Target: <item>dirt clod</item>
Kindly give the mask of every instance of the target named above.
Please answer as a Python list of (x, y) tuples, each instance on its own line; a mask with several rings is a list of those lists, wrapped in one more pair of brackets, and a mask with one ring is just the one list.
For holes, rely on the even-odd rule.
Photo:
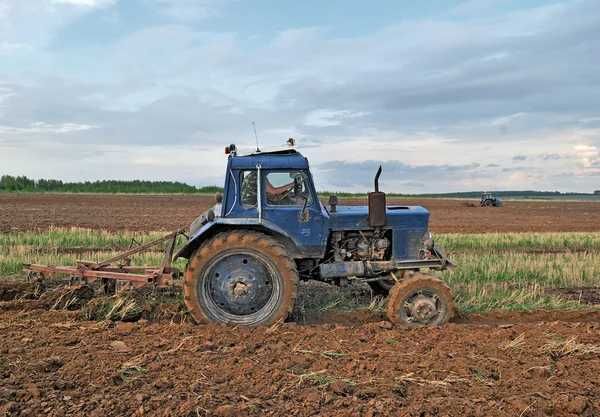
[(118, 322), (115, 327), (115, 332), (119, 335), (124, 336), (129, 335), (136, 330), (138, 326), (134, 323), (130, 322)]
[(379, 327), (381, 327), (383, 329), (388, 329), (388, 330), (393, 328), (393, 324), (391, 322), (387, 321), (382, 321), (378, 323)]
[(214, 415), (221, 417), (233, 417), (237, 415), (237, 412), (234, 406), (230, 405), (226, 404), (228, 405), (221, 405), (217, 407), (214, 411)]
[(584, 413), (588, 406), (588, 400), (582, 396), (577, 396), (568, 402), (567, 409), (572, 413), (577, 415), (581, 415)]
[(350, 395), (355, 391), (355, 387), (349, 383), (345, 381), (341, 380), (338, 380), (329, 385), (330, 390), (334, 393), (341, 396), (345, 396)]
[(528, 377), (547, 378), (551, 376), (552, 374), (552, 370), (551, 366), (533, 366), (535, 367), (528, 368), (525, 372), (525, 373)]
[(40, 370), (44, 372), (54, 372), (61, 368), (65, 364), (62, 358), (58, 356), (52, 356), (38, 362), (37, 367)]
[(116, 352), (121, 353), (126, 353), (131, 351), (131, 348), (126, 344), (122, 341), (114, 341), (110, 343), (111, 348)]

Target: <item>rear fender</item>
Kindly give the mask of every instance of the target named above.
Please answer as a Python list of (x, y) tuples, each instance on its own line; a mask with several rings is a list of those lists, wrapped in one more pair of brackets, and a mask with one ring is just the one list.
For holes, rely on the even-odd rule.
[(181, 257), (189, 259), (192, 253), (204, 242), (219, 233), (231, 230), (255, 230), (278, 238), (286, 248), (289, 254), (293, 258), (298, 258), (302, 257), (298, 242), (284, 230), (278, 226), (266, 220), (259, 221), (258, 219), (228, 219), (218, 218), (204, 225), (191, 236), (183, 247), (178, 250), (173, 259)]

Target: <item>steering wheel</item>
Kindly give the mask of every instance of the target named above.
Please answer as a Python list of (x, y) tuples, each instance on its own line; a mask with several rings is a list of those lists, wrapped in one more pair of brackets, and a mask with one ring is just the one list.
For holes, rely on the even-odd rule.
[(285, 190), (281, 192), (274, 194), (270, 194), (269, 196), (270, 200), (276, 202), (280, 202), (290, 197), (290, 195), (294, 189), (294, 185), (290, 183), (288, 188)]
[(294, 196), (298, 197), (298, 196), (302, 195), (302, 191), (303, 187), (302, 178), (300, 175), (298, 175), (294, 177), (294, 181), (293, 186)]

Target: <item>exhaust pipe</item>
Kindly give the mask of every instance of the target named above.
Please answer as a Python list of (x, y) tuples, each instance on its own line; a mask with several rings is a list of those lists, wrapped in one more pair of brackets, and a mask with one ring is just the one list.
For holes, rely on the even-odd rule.
[(379, 193), (379, 179), (382, 172), (382, 166), (380, 165), (377, 172), (374, 180), (374, 184), (375, 192), (378, 193)]
[(368, 194), (368, 208), (369, 212), (368, 217), (369, 227), (382, 227), (386, 225), (386, 196), (384, 192), (380, 192), (379, 187), (379, 178), (382, 172), (382, 166), (380, 166), (375, 176), (374, 183), (375, 191)]

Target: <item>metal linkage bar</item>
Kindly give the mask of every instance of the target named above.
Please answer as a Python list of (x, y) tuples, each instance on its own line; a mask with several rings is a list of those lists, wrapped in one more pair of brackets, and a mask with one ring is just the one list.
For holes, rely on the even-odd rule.
[[(161, 287), (172, 286), (181, 273), (172, 266), (172, 259), (178, 236), (184, 233), (185, 229), (181, 229), (148, 243), (136, 247), (101, 262), (78, 261), (76, 266), (61, 266), (30, 264), (23, 264), (23, 271), (30, 273), (37, 273), (43, 278), (51, 277), (58, 274), (63, 274), (92, 281), (99, 279), (106, 279), (124, 281), (145, 285), (152, 284)], [(132, 255), (145, 251), (164, 242), (168, 240), (160, 267), (154, 268), (139, 266), (115, 265), (116, 261), (126, 260)]]
[(136, 247), (129, 250), (106, 260), (100, 262), (91, 266), (95, 269), (107, 266), (119, 260), (125, 259), (134, 254), (140, 253), (165, 241), (171, 239), (174, 241), (176, 241), (177, 236), (185, 232), (185, 229), (180, 229), (153, 241)]
[(67, 274), (73, 277), (86, 278), (94, 280), (96, 279), (103, 278), (147, 283), (152, 282), (153, 274), (154, 273), (142, 274), (127, 272), (119, 272), (103, 270), (94, 270), (86, 268), (81, 268), (65, 266), (54, 266), (46, 265), (31, 264), (23, 266), (27, 272), (36, 272), (42, 274), (44, 277), (59, 274)]

